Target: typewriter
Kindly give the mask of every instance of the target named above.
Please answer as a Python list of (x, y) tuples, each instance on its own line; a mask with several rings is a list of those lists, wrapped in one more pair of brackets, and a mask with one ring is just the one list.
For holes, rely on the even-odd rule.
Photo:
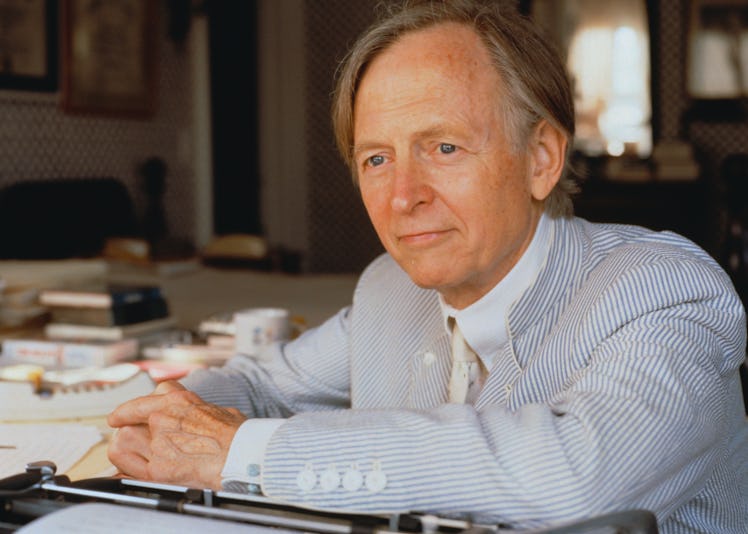
[[(141, 534), (171, 532), (220, 532), (226, 534), (237, 532), (252, 532), (256, 534), (289, 534), (293, 533), (334, 534), (416, 533), (425, 534), (501, 534), (509, 531), (500, 525), (475, 524), (469, 521), (418, 513), (386, 515), (335, 512), (291, 506), (260, 496), (191, 488), (112, 477), (86, 479), (73, 482), (66, 476), (56, 474), (56, 466), (51, 461), (28, 463), (25, 472), (0, 480), (0, 533), (18, 532), (31, 534), (53, 532), (137, 532)], [(554, 528), (522, 532), (537, 534), (591, 534), (614, 533), (649, 534), (658, 532), (654, 515), (645, 511), (627, 511)]]

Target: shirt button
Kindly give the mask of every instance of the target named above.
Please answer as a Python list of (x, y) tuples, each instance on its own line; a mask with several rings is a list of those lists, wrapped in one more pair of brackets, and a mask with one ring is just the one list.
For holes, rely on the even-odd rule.
[(430, 352), (427, 352), (423, 354), (422, 361), (424, 366), (429, 367), (433, 365), (436, 359), (436, 357), (434, 353)]
[(505, 387), (505, 392), (508, 397), (511, 393), (512, 389), (512, 385), (510, 384), (506, 384)]
[(322, 490), (328, 492), (335, 490), (339, 486), (340, 482), (340, 477), (338, 473), (335, 469), (331, 467), (323, 472), (320, 476), (320, 485)]
[(317, 481), (317, 476), (310, 466), (306, 466), (303, 470), (299, 472), (296, 479), (297, 485), (302, 491), (309, 491), (313, 489), (316, 485)]
[(377, 492), (382, 491), (386, 487), (387, 479), (386, 475), (382, 471), (378, 470), (370, 471), (366, 476), (365, 481), (366, 488), (372, 492)]
[(362, 487), (364, 480), (362, 473), (356, 468), (352, 467), (345, 472), (343, 476), (342, 483), (344, 489), (351, 492), (356, 491)]

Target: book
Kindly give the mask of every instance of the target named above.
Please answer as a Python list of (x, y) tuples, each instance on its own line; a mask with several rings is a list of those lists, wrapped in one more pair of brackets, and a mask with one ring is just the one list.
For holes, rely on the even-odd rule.
[(220, 312), (210, 315), (202, 320), (198, 326), (198, 332), (204, 335), (214, 334), (235, 336), (236, 328), (234, 322), (234, 312)]
[(109, 307), (61, 306), (49, 306), (48, 309), (51, 314), (51, 322), (66, 323), (96, 326), (111, 326), (128, 325), (166, 317), (170, 314), (166, 298), (158, 297), (128, 303), (113, 305)]
[(0, 308), (0, 334), (4, 335), (9, 331), (14, 334), (18, 331), (39, 327), (49, 320), (48, 310), (38, 303), (39, 292), (45, 288), (98, 283), (103, 284), (107, 271), (106, 263), (99, 260), (1, 260), (0, 265), (0, 277), (4, 286)]
[(47, 308), (36, 306), (14, 307), (0, 304), (0, 329), (10, 329), (33, 325), (38, 323), (41, 324), (49, 319), (49, 314)]
[(111, 283), (104, 286), (98, 287), (79, 288), (43, 289), (39, 294), (39, 303), (45, 306), (87, 307), (100, 308), (108, 308), (114, 306), (133, 303), (153, 299), (164, 298), (160, 287), (152, 285), (135, 285)]
[(176, 319), (172, 316), (127, 325), (115, 326), (98, 326), (51, 322), (45, 325), (44, 333), (47, 338), (61, 340), (80, 339), (117, 340), (141, 337), (158, 331), (171, 329), (176, 326)]
[(89, 341), (65, 341), (27, 338), (19, 339), (11, 339), (2, 341), (2, 354), (0, 361), (6, 364), (13, 363), (22, 363), (35, 364), (47, 368), (71, 368), (93, 366), (101, 367), (124, 361), (136, 359), (138, 353), (139, 345), (136, 339), (125, 339), (113, 342)]

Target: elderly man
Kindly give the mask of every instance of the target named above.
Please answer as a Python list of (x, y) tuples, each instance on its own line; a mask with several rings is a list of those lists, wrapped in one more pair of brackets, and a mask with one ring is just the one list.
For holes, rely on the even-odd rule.
[(350, 307), (293, 342), (271, 346), (262, 364), (240, 354), (223, 368), (195, 372), (180, 384), (164, 383), (150, 396), (130, 401), (111, 414), (108, 422), (119, 429), (110, 448), (110, 459), (126, 474), (137, 478), (259, 492), (291, 503), (368, 511), (420, 510), (441, 514), (468, 513), (478, 519), (528, 528), (631, 507), (653, 510), (664, 532), (744, 532), (748, 527), (739, 478), (745, 476), (748, 430), (742, 409), (738, 369), (745, 356), (744, 311), (725, 273), (696, 245), (672, 233), (655, 233), (636, 227), (592, 224), (570, 216), (571, 180), (563, 174), (574, 127), (572, 98), (561, 62), (528, 22), (498, 4), (460, 0), (445, 2), (411, 2), (371, 28), (355, 45), (340, 71), (333, 112), (339, 148), (349, 164), (370, 217), (387, 252), (363, 272)]

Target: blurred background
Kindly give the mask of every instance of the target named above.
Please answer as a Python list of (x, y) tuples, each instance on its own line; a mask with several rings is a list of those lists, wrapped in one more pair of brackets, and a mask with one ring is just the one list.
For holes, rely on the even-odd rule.
[[(381, 250), (344, 165), (335, 150), (329, 117), (334, 70), (352, 41), (372, 21), (379, 0), (153, 0), (0, 0), (0, 256), (76, 256), (96, 253), (97, 241), (82, 249), (85, 232), (137, 235), (184, 252), (202, 250), (223, 234), (258, 235), (277, 256), (270, 268), (306, 273), (357, 273)], [(530, 0), (517, 3), (555, 38), (572, 72), (580, 124), (574, 163), (584, 182), (576, 203), (580, 216), (676, 230), (697, 241), (742, 281), (745, 250), (743, 229), (748, 143), (748, 6), (741, 0), (614, 0), (607, 2), (576, 0)], [(118, 185), (83, 185), (109, 177)]]

